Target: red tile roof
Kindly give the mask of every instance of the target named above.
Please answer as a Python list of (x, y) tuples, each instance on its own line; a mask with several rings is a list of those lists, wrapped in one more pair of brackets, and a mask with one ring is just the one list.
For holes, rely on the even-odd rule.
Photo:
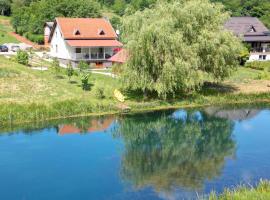
[[(104, 131), (108, 129), (114, 121), (114, 118), (112, 117), (108, 117), (108, 118), (101, 120), (103, 119), (94, 119), (89, 122), (89, 127), (87, 128), (87, 132), (90, 133), (101, 131)], [(68, 125), (63, 125), (59, 126), (59, 130), (58, 131), (59, 135), (73, 134), (77, 134), (83, 132), (85, 132), (79, 128), (78, 128), (74, 125), (70, 125), (66, 124)]]
[(113, 56), (109, 59), (109, 61), (117, 63), (124, 63), (126, 62), (128, 58), (128, 54), (127, 50), (123, 49), (122, 49)]
[[(63, 35), (64, 39), (115, 39), (118, 37), (117, 36), (114, 30), (109, 21), (103, 18), (56, 18), (56, 22), (59, 26)], [(80, 32), (76, 36), (75, 32)], [(104, 32), (104, 34), (101, 33)]]
[(120, 42), (116, 40), (66, 40), (69, 45), (75, 47), (120, 47), (124, 45)]

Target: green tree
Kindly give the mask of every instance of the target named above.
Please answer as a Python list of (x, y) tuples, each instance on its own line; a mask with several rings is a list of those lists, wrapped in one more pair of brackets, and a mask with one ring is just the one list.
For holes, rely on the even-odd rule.
[[(20, 35), (28, 33), (33, 34), (43, 34), (44, 28), (44, 23), (48, 21), (53, 21), (55, 18), (60, 16), (65, 17), (101, 17), (100, 9), (100, 5), (94, 0), (79, 0), (75, 1), (65, 0), (46, 0), (34, 1), (30, 4), (17, 0), (17, 2), (12, 4), (12, 23), (15, 29)], [(30, 39), (36, 37), (32, 36)]]
[(11, 4), (10, 0), (0, 0), (0, 15), (9, 15), (10, 14)]
[(80, 73), (81, 73), (85, 72), (89, 70), (89, 64), (88, 63), (84, 61), (80, 61), (78, 65), (78, 66)]
[(240, 40), (231, 33), (224, 30), (223, 26), (229, 15), (225, 13), (222, 6), (209, 3), (207, 0), (191, 0), (189, 1), (176, 1), (169, 3), (164, 2), (158, 3), (151, 9), (148, 9), (130, 16), (126, 16), (123, 21), (123, 34), (130, 57), (126, 65), (123, 75), (121, 76), (124, 87), (128, 89), (156, 93), (161, 97), (165, 98), (169, 95), (174, 95), (178, 92), (188, 92), (200, 88), (203, 83), (211, 77), (214, 81), (219, 81), (229, 76), (231, 71), (235, 69), (238, 64), (237, 60), (240, 50), (241, 44)]
[(29, 56), (27, 52), (25, 51), (19, 50), (17, 53), (16, 57), (16, 61), (21, 64), (26, 65), (30, 64), (29, 63)]
[(89, 65), (88, 63), (84, 61), (80, 61), (78, 65), (80, 75), (81, 79), (81, 81), (82, 85), (81, 85), (83, 90), (89, 90), (90, 88), (89, 81), (90, 73), (89, 69)]
[(52, 64), (51, 62), (51, 67), (57, 75), (60, 73), (61, 69), (59, 60), (56, 58), (54, 58)]
[(71, 63), (70, 62), (67, 66), (66, 71), (67, 75), (69, 78), (69, 83), (71, 78), (74, 74), (74, 70)]
[(123, 15), (125, 10), (126, 6), (125, 0), (115, 0), (113, 7), (114, 10), (117, 14), (122, 15)]
[(81, 76), (81, 81), (82, 85), (81, 85), (83, 90), (89, 90), (89, 80), (90, 74), (88, 73), (82, 73)]

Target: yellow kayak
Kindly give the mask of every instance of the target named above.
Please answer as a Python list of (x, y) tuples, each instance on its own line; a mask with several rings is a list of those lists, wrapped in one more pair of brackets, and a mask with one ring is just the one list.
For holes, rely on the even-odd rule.
[(124, 102), (125, 101), (125, 97), (124, 96), (119, 90), (115, 89), (114, 91), (114, 95), (117, 100), (121, 102)]

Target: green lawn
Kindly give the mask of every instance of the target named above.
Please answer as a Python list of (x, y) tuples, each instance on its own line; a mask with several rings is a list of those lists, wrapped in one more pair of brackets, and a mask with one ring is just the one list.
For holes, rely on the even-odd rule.
[(6, 43), (19, 43), (19, 41), (15, 38), (12, 36), (8, 34), (8, 32), (12, 32), (13, 30), (9, 22), (10, 18), (9, 17), (1, 16), (0, 17), (0, 45)]
[(96, 74), (91, 74), (90, 80), (91, 90), (89, 91), (83, 91), (80, 85), (80, 81), (79, 77), (75, 76), (71, 78), (71, 84), (68, 79), (68, 78), (65, 74), (65, 70), (63, 69), (60, 77), (55, 76), (55, 72), (52, 70), (44, 71), (34, 70), (29, 67), (24, 66), (11, 61), (5, 58), (0, 57), (0, 103), (12, 102), (15, 103), (33, 102), (38, 103), (45, 103), (47, 104), (59, 101), (74, 99), (97, 101), (101, 101), (95, 98), (95, 94), (94, 92), (96, 87), (105, 87), (105, 94), (107, 97), (104, 101), (111, 99), (113, 94), (114, 89), (118, 87), (117, 80), (107, 76)]
[(237, 71), (233, 72), (232, 76), (228, 79), (227, 80), (227, 81), (235, 83), (238, 83), (249, 82), (249, 81), (258, 79), (258, 77), (261, 73), (261, 71), (253, 69), (252, 69), (245, 67), (239, 67)]
[[(117, 107), (119, 103), (114, 98), (113, 93), (115, 89), (120, 89), (120, 85), (119, 80), (100, 74), (91, 74), (90, 81), (90, 91), (82, 91), (80, 79), (77, 75), (72, 78), (70, 84), (64, 68), (59, 76), (51, 68), (47, 71), (42, 71), (34, 70), (29, 67), (18, 64), (14, 61), (5, 58), (0, 56), (0, 124), (13, 122), (18, 123), (25, 121), (41, 121), (49, 119), (62, 118), (73, 116), (81, 116), (97, 114), (114, 113), (120, 112)], [(237, 103), (248, 103), (256, 101), (264, 101), (268, 102), (270, 98), (270, 93), (250, 94), (249, 95), (219, 92), (214, 89), (210, 92), (201, 92), (189, 94), (184, 96), (180, 95), (170, 100), (164, 100), (153, 98), (144, 100), (142, 94), (136, 93), (123, 93), (126, 97), (125, 104), (132, 108), (132, 112), (142, 112), (148, 110), (171, 108), (203, 106), (218, 104)], [(104, 90), (105, 98), (99, 99), (96, 91), (99, 86)], [(239, 71), (237, 76), (245, 77), (243, 72)], [(49, 65), (45, 61), (43, 65)]]

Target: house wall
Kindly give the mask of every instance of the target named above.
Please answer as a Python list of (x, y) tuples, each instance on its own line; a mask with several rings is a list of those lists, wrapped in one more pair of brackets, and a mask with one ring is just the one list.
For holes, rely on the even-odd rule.
[(250, 56), (248, 61), (270, 61), (270, 53), (250, 53)]
[(73, 51), (73, 49), (67, 44), (62, 35), (60, 29), (58, 25), (57, 25), (53, 34), (50, 45), (50, 54), (53, 58), (54, 57), (62, 59), (71, 59), (71, 55)]
[(47, 46), (49, 45), (48, 41), (51, 30), (50, 29), (48, 26), (45, 26), (44, 29), (44, 45)]

